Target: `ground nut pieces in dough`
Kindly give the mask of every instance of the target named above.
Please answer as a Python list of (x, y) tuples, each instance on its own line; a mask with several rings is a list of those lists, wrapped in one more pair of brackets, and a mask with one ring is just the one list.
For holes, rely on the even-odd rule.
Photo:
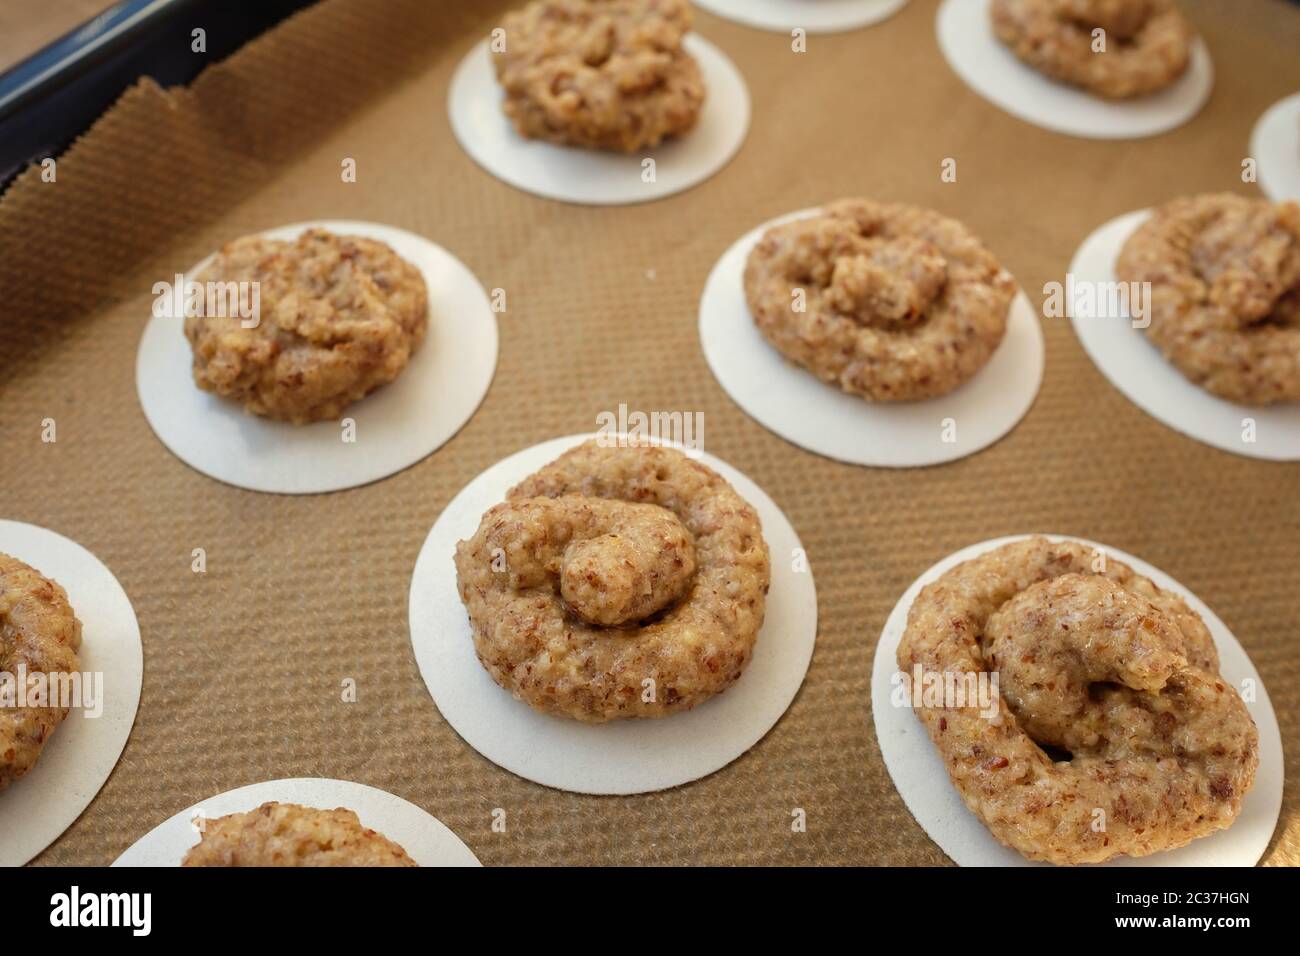
[(1012, 278), (964, 225), (928, 209), (849, 198), (828, 205), (816, 215), (770, 227), (750, 253), (744, 275), (745, 297), (762, 336), (792, 361), (845, 391), (875, 401), (919, 400), (946, 394), (973, 376), (989, 361), (1005, 334), (1008, 311), (1017, 288)]
[(633, 717), (661, 717), (693, 707), (735, 683), (749, 662), (763, 618), (770, 577), (769, 555), (757, 514), (718, 474), (675, 449), (648, 445), (605, 446), (594, 440), (573, 449), (512, 489), (504, 502), (487, 511), (474, 537), (459, 543), (455, 559), (460, 593), (468, 612), (478, 658), (497, 683), (537, 710), (590, 722)]
[(1121, 282), (1150, 282), (1147, 335), (1185, 377), (1221, 398), (1250, 405), (1300, 401), (1300, 202), (1271, 203), (1227, 193), (1180, 198), (1161, 207), (1126, 241), (1115, 268)]
[[(0, 552), (0, 674), (7, 675), (16, 695), (21, 674), (69, 675), (78, 672), (81, 625), (68, 602), (65, 589), (22, 562)], [(16, 698), (0, 702), (0, 791), (33, 768), (46, 744), (70, 711), (65, 707), (19, 706)], [(58, 703), (47, 697), (43, 703)]]
[[(1168, 87), (1184, 74), (1190, 61), (1193, 32), (1173, 0), (993, 0), (991, 10), (994, 32), (1021, 60), (1048, 76), (1109, 99), (1126, 99), (1149, 95)], [(1093, 30), (1105, 30), (1105, 50), (1094, 50)]]
[(1212, 639), (1202, 620), (1181, 599), (1111, 558), (1095, 573), (1096, 553), (1083, 545), (1037, 538), (1007, 544), (953, 568), (921, 591), (910, 611), (896, 660), (905, 674), (951, 674), (968, 683), (985, 671), (999, 676), (996, 714), (954, 700), (924, 701), (917, 711), (965, 802), (999, 840), (1029, 858), (1063, 864), (1099, 862), (1121, 855), (1140, 856), (1181, 846), (1232, 824), (1253, 781), (1258, 761), (1258, 730), (1237, 692), (1220, 677)]
[(321, 229), (309, 229), (292, 242), (247, 236), (227, 244), (196, 277), (196, 282), (258, 282), (260, 314), (257, 326), (246, 329), (240, 316), (188, 316), (184, 328), (193, 351), (193, 376), (198, 387), (242, 404), (249, 412), (295, 423), (337, 419), (348, 405), (397, 378), (424, 339), (428, 320), (427, 288), (420, 272), (381, 242), (357, 236), (340, 236)]
[(682, 48), (682, 37), (691, 29), (692, 13), (687, 0), (534, 0), (525, 7), (508, 15), (503, 22), (505, 50), (494, 54), (495, 74), (507, 93), (502, 107), (522, 136), (565, 144), (628, 151), (650, 147), (694, 127), (706, 95), (698, 63)]
[(181, 865), (185, 867), (413, 867), (417, 865), (400, 846), (377, 832), (362, 825), (356, 813), (347, 809), (323, 810), (269, 801), (255, 810), (206, 821), (199, 843), (189, 850)]

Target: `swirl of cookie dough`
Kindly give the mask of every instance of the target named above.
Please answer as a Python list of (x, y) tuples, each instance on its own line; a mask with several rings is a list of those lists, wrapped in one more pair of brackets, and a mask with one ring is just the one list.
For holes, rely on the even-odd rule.
[(251, 413), (298, 424), (339, 418), (344, 408), (397, 377), (426, 337), (428, 318), (427, 289), (421, 272), (382, 242), (358, 236), (341, 236), (322, 229), (308, 229), (291, 242), (246, 236), (226, 244), (194, 280), (206, 289), (208, 283), (257, 283), (259, 314), (251, 328), (240, 315), (198, 315), (185, 318), (185, 332), (193, 351), (193, 376), (197, 387), (242, 404)]
[(718, 474), (675, 449), (647, 444), (605, 445), (595, 439), (571, 450), (513, 488), (504, 501), (486, 512), (475, 535), (458, 543), (456, 558), (459, 590), (471, 622), (477, 655), (495, 682), (537, 710), (589, 722), (626, 718), (655, 718), (688, 709), (730, 687), (747, 667), (763, 619), (770, 576), (769, 556), (757, 513)]
[[(17, 695), (20, 675), (69, 675), (78, 671), (82, 629), (62, 587), (21, 561), (0, 552), (0, 676)], [(50, 738), (69, 713), (68, 707), (20, 706), (17, 696), (0, 704), (0, 791), (32, 769)], [(42, 703), (57, 703), (47, 697)]]
[(969, 688), (985, 672), (997, 675), (995, 709), (960, 701), (923, 699), (917, 711), (965, 803), (999, 840), (1030, 859), (1065, 864), (1100, 862), (1120, 855), (1139, 856), (1178, 847), (1233, 823), (1258, 766), (1258, 732), (1238, 693), (1220, 677), (1212, 638), (1202, 620), (1180, 599), (1119, 562), (1108, 559), (1094, 572), (1095, 553), (1081, 544), (1037, 537), (1010, 543), (956, 566), (919, 592), (897, 653), (898, 666), (914, 680), (917, 670)]
[(254, 810), (205, 821), (199, 843), (189, 850), (180, 864), (184, 867), (414, 867), (418, 865), (401, 846), (362, 824), (354, 811), (342, 808), (326, 810), (268, 801)]
[[(1183, 75), (1190, 61), (1193, 32), (1173, 0), (992, 0), (991, 15), (995, 34), (1019, 59), (1048, 76), (1109, 99), (1126, 99), (1149, 95), (1168, 87)], [(1105, 51), (1094, 50), (1094, 31), (1098, 29), (1105, 31)]]
[(748, 256), (743, 285), (751, 313), (763, 337), (792, 361), (844, 391), (874, 401), (912, 401), (946, 394), (973, 376), (993, 356), (1005, 333), (1008, 310), (1017, 289), (1012, 278), (964, 225), (930, 210), (863, 199), (845, 199), (827, 205), (818, 214), (769, 228)]
[(1123, 282), (1150, 283), (1146, 334), (1187, 379), (1224, 399), (1250, 405), (1300, 401), (1300, 202), (1271, 203), (1230, 194), (1210, 194), (1177, 199), (1161, 207), (1126, 241), (1116, 264), (1117, 277)]
[(505, 49), (493, 55), (496, 74), (506, 94), (502, 107), (522, 136), (565, 144), (630, 152), (656, 145), (666, 138), (682, 134), (695, 126), (706, 95), (698, 63), (683, 49), (682, 39), (692, 26), (692, 11), (686, 0), (534, 0), (525, 7), (506, 16), (503, 22)]

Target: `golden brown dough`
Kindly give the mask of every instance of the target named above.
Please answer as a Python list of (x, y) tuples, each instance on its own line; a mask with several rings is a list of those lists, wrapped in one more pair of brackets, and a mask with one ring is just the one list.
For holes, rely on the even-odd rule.
[(244, 405), (252, 413), (299, 424), (338, 418), (347, 406), (397, 378), (425, 337), (428, 319), (427, 291), (422, 274), (383, 243), (362, 237), (337, 235), (322, 229), (310, 229), (291, 242), (247, 236), (226, 244), (194, 281), (258, 283), (260, 314), (257, 326), (246, 329), (240, 316), (187, 316), (184, 329), (193, 351), (193, 377), (198, 387)]
[(993, 671), (999, 678), (996, 714), (957, 700), (923, 700), (917, 711), (964, 801), (998, 839), (1029, 858), (1061, 864), (1096, 863), (1121, 855), (1140, 856), (1178, 847), (1232, 824), (1252, 783), (1258, 762), (1258, 730), (1236, 690), (1219, 676), (1217, 656), (1207, 627), (1183, 600), (1111, 558), (1094, 572), (1095, 553), (1081, 544), (1036, 537), (1007, 544), (954, 567), (919, 592), (896, 656), (907, 675), (952, 675), (961, 683)]
[(251, 812), (233, 814), (206, 821), (199, 843), (189, 850), (180, 865), (187, 867), (413, 867), (417, 865), (399, 845), (361, 824), (355, 812), (343, 808), (323, 810), (269, 801)]
[[(1190, 61), (1193, 32), (1173, 0), (992, 0), (991, 13), (995, 35), (1023, 61), (1048, 76), (1106, 98), (1121, 100), (1149, 95), (1168, 87), (1184, 74)], [(1106, 30), (1104, 51), (1094, 51), (1094, 29)]]
[(1300, 203), (1276, 203), (1229, 194), (1211, 194), (1177, 199), (1161, 207), (1126, 241), (1116, 264), (1117, 277), (1124, 282), (1150, 282), (1147, 335), (1185, 377), (1221, 398), (1250, 405), (1300, 401)]
[(694, 127), (706, 96), (699, 65), (682, 47), (682, 39), (691, 28), (692, 12), (687, 0), (535, 0), (504, 18), (506, 49), (493, 55), (496, 74), (505, 91), (504, 110), (522, 136), (565, 144), (625, 151), (648, 148)]
[[(81, 644), (81, 625), (69, 603), (63, 588), (28, 565), (0, 552), (0, 674), (8, 675), (16, 692), (20, 674), (70, 675), (79, 671), (78, 651)], [(69, 712), (68, 707), (0, 706), (0, 791), (35, 767), (43, 749)], [(58, 702), (46, 697), (45, 703)]]
[(929, 209), (850, 198), (829, 204), (816, 215), (769, 228), (749, 255), (744, 275), (745, 295), (753, 317), (764, 338), (795, 363), (846, 392), (874, 401), (909, 401), (944, 395), (969, 379), (987, 363), (1002, 340), (1016, 283), (964, 224)]
[(497, 683), (537, 710), (590, 722), (633, 717), (660, 717), (693, 707), (735, 683), (749, 662), (763, 618), (770, 573), (768, 551), (757, 514), (717, 473), (672, 448), (647, 445), (603, 446), (596, 439), (573, 449), (512, 489), (504, 502), (487, 511), (474, 537), (459, 543), (455, 559), (460, 593), (468, 612), (479, 659)]

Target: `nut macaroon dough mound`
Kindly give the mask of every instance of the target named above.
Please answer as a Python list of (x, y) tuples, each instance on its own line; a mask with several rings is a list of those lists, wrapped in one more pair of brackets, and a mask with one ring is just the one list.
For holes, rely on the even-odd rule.
[(458, 543), (455, 560), (460, 594), (469, 614), (478, 659), (498, 684), (537, 710), (590, 723), (623, 718), (657, 718), (691, 708), (733, 685), (748, 664), (763, 620), (770, 577), (769, 554), (756, 511), (716, 472), (673, 448), (644, 444), (608, 446), (594, 439), (568, 452), (510, 490), (505, 501), (487, 511), (474, 537)]
[(258, 283), (259, 313), (255, 326), (247, 329), (239, 316), (187, 316), (184, 330), (193, 350), (193, 377), (197, 387), (242, 404), (251, 413), (298, 424), (338, 418), (347, 406), (397, 378), (425, 337), (428, 321), (427, 289), (421, 272), (382, 242), (356, 236), (341, 236), (322, 229), (309, 229), (293, 241), (273, 240), (249, 235), (225, 245), (194, 280), (199, 283)]
[(1147, 336), (1186, 378), (1221, 398), (1251, 406), (1300, 401), (1300, 204), (1293, 202), (1271, 203), (1230, 194), (1211, 194), (1177, 199), (1161, 207), (1127, 240), (1116, 263), (1116, 274), (1122, 282), (1150, 282)]
[[(1169, 87), (1185, 73), (1190, 61), (1193, 32), (1173, 0), (992, 0), (991, 13), (995, 35), (1025, 63), (1050, 77), (1108, 99), (1121, 100), (1149, 95)], [(1104, 30), (1105, 51), (1094, 50), (1094, 30)]]
[(965, 803), (1000, 841), (1030, 859), (1062, 864), (1098, 863), (1121, 855), (1140, 856), (1178, 847), (1230, 825), (1239, 812), (1258, 765), (1258, 732), (1237, 691), (1219, 676), (1216, 650), (1205, 623), (1179, 598), (1128, 567), (1078, 543), (1035, 538), (1009, 543), (954, 567), (921, 591), (911, 608), (896, 660), (911, 680), (917, 669), (970, 688), (984, 671), (997, 676), (995, 707), (985, 709), (966, 700), (925, 698), (917, 711)]
[(815, 215), (770, 227), (750, 253), (744, 273), (744, 291), (752, 315), (763, 337), (793, 362), (848, 393), (879, 402), (919, 400), (944, 395), (972, 377), (988, 362), (1005, 335), (1009, 307), (1017, 291), (1012, 278), (964, 224), (925, 208), (847, 198), (827, 205)]
[[(21, 561), (0, 552), (0, 683), (7, 686), (0, 698), (0, 791), (35, 767), (45, 745), (70, 712), (68, 707), (18, 706), (19, 682), (23, 675), (69, 675), (78, 671), (82, 627), (69, 603), (64, 588)], [(47, 697), (37, 703), (60, 703)], [(28, 694), (34, 685), (27, 683)]]
[(521, 136), (564, 144), (630, 152), (655, 145), (696, 125), (706, 94), (698, 64), (683, 48), (682, 41), (692, 24), (692, 11), (686, 0), (535, 0), (504, 18), (505, 50), (493, 54), (496, 76), (506, 92), (503, 108)]
[(180, 865), (187, 867), (413, 867), (417, 865), (402, 847), (373, 830), (362, 825), (356, 813), (347, 809), (322, 810), (291, 804), (268, 802), (254, 810), (206, 821), (199, 843), (189, 850)]

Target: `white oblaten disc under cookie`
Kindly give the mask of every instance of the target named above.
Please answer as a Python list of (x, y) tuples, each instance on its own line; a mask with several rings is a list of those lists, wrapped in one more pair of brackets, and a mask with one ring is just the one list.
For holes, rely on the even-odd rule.
[[(396, 379), (345, 409), (340, 421), (295, 425), (247, 413), (239, 404), (200, 390), (192, 381), (192, 351), (183, 331), (183, 318), (156, 314), (146, 327), (137, 356), (137, 392), (147, 420), (162, 443), (186, 464), (216, 480), (255, 491), (291, 494), (319, 493), (359, 486), (387, 477), (425, 458), (456, 434), (473, 414), (491, 384), (496, 365), (498, 341), (496, 321), (486, 293), (471, 271), (450, 253), (424, 237), (393, 227), (369, 222), (328, 220), (290, 225), (262, 232), (262, 238), (288, 240), (313, 227), (382, 241), (421, 271), (428, 289), (429, 317), (427, 337)], [(186, 272), (187, 283), (212, 257)]]
[(1300, 93), (1296, 93), (1276, 103), (1265, 112), (1253, 129), (1250, 145), (1251, 157), (1256, 159), (1258, 184), (1268, 197), (1275, 201), (1300, 200)]
[(342, 808), (354, 811), (362, 824), (399, 845), (422, 867), (473, 867), (482, 866), (474, 854), (449, 828), (421, 808), (389, 792), (354, 782), (320, 778), (290, 778), (249, 785), (214, 796), (170, 817), (136, 841), (111, 865), (129, 867), (176, 867), (200, 838), (200, 821), (253, 810), (269, 801), (327, 810)]
[[(974, 544), (937, 562), (909, 587), (888, 617), (875, 652), (872, 682), (872, 707), (876, 734), (884, 761), (893, 781), (913, 817), (952, 860), (962, 866), (1017, 866), (1050, 865), (1032, 862), (997, 841), (977, 817), (965, 806), (923, 724), (910, 708), (893, 704), (898, 672), (896, 656), (912, 604), (923, 587), (957, 565), (1028, 535), (1015, 535)], [(1103, 551), (1109, 558), (1123, 562), (1161, 587), (1180, 595), (1208, 626), (1218, 650), (1222, 678), (1240, 689), (1245, 681), (1252, 681), (1256, 697), (1246, 705), (1259, 730), (1259, 766), (1253, 788), (1245, 798), (1239, 816), (1230, 827), (1178, 849), (1138, 858), (1120, 857), (1103, 866), (1252, 866), (1259, 860), (1267, 848), (1280, 814), (1283, 784), (1283, 760), (1280, 730), (1268, 694), (1244, 649), (1227, 627), (1202, 601), (1164, 572), (1125, 552), (1083, 539), (1047, 534), (1051, 540), (1072, 540)]]
[(985, 448), (1008, 433), (1030, 408), (1041, 384), (1044, 364), (1043, 335), (1035, 312), (1024, 293), (1019, 293), (1011, 304), (1005, 338), (986, 366), (950, 394), (923, 401), (890, 403), (872, 402), (846, 393), (791, 362), (763, 338), (752, 317), (744, 294), (743, 275), (748, 255), (764, 233), (776, 224), (817, 213), (813, 208), (775, 219), (747, 233), (723, 254), (708, 277), (700, 303), (700, 334), (705, 357), (720, 384), (745, 412), (774, 433), (807, 450), (852, 464), (883, 467), (907, 467), (932, 465), (959, 459)]
[(425, 541), (415, 567), (410, 590), (410, 627), (416, 662), (440, 712), (462, 738), (487, 759), (520, 776), (553, 788), (592, 794), (629, 794), (659, 790), (687, 783), (721, 769), (756, 744), (780, 719), (800, 687), (812, 657), (817, 627), (816, 591), (811, 570), (794, 570), (796, 555), (803, 556), (802, 546), (790, 522), (761, 488), (740, 472), (707, 453), (700, 459), (727, 480), (757, 511), (771, 555), (772, 575), (764, 622), (750, 663), (733, 687), (689, 711), (651, 720), (627, 719), (592, 725), (535, 711), (495, 683), (476, 657), (470, 622), (458, 593), (454, 554), (457, 541), (473, 536), (485, 511), (502, 500), (512, 486), (592, 436), (576, 435), (549, 441), (517, 453), (493, 465), (468, 484), (443, 511)]
[(889, 18), (907, 4), (908, 0), (694, 0), (695, 6), (723, 18), (761, 29), (784, 32), (799, 28), (809, 33), (831, 33), (848, 31), (868, 26)]
[(684, 48), (699, 62), (707, 95), (695, 128), (656, 147), (629, 153), (566, 146), (520, 137), (502, 110), (503, 92), (494, 72), (487, 40), (475, 46), (457, 68), (451, 84), (448, 106), (452, 130), (463, 148), (475, 162), (492, 175), (517, 188), (541, 197), (579, 204), (620, 205), (663, 199), (703, 182), (722, 169), (738, 151), (749, 129), (750, 97), (741, 73), (722, 51), (696, 34), (684, 37)]
[[(1222, 399), (1188, 380), (1126, 316), (1097, 318), (1077, 315), (1068, 294), (1064, 298), (1077, 336), (1097, 367), (1128, 399), (1164, 424), (1192, 438), (1225, 451), (1249, 457), (1282, 461), (1300, 460), (1300, 402), (1250, 407)], [(1101, 226), (1086, 239), (1075, 254), (1069, 270), (1077, 289), (1083, 284), (1116, 283), (1115, 264), (1124, 243), (1150, 215), (1149, 209), (1123, 215)]]
[(78, 653), (82, 688), (79, 702), (55, 731), (32, 770), (0, 792), (0, 866), (24, 865), (61, 835), (77, 819), (102, 788), (117, 763), (133, 726), (141, 694), (143, 657), (139, 626), (129, 598), (111, 571), (99, 559), (78, 544), (50, 530), (23, 523), (0, 520), (0, 551), (29, 565), (64, 588), (70, 604), (82, 625), (82, 645)]
[(1192, 119), (1208, 100), (1213, 84), (1213, 66), (1206, 46), (1199, 37), (1193, 41), (1190, 64), (1184, 75), (1167, 88), (1149, 96), (1123, 101), (1109, 100), (1051, 79), (1018, 59), (994, 34), (989, 9), (992, 0), (945, 0), (939, 10), (936, 23), (939, 46), (952, 69), (977, 93), (1007, 112), (1030, 123), (1060, 133), (1087, 138), (1120, 139), (1149, 137), (1177, 128)]

